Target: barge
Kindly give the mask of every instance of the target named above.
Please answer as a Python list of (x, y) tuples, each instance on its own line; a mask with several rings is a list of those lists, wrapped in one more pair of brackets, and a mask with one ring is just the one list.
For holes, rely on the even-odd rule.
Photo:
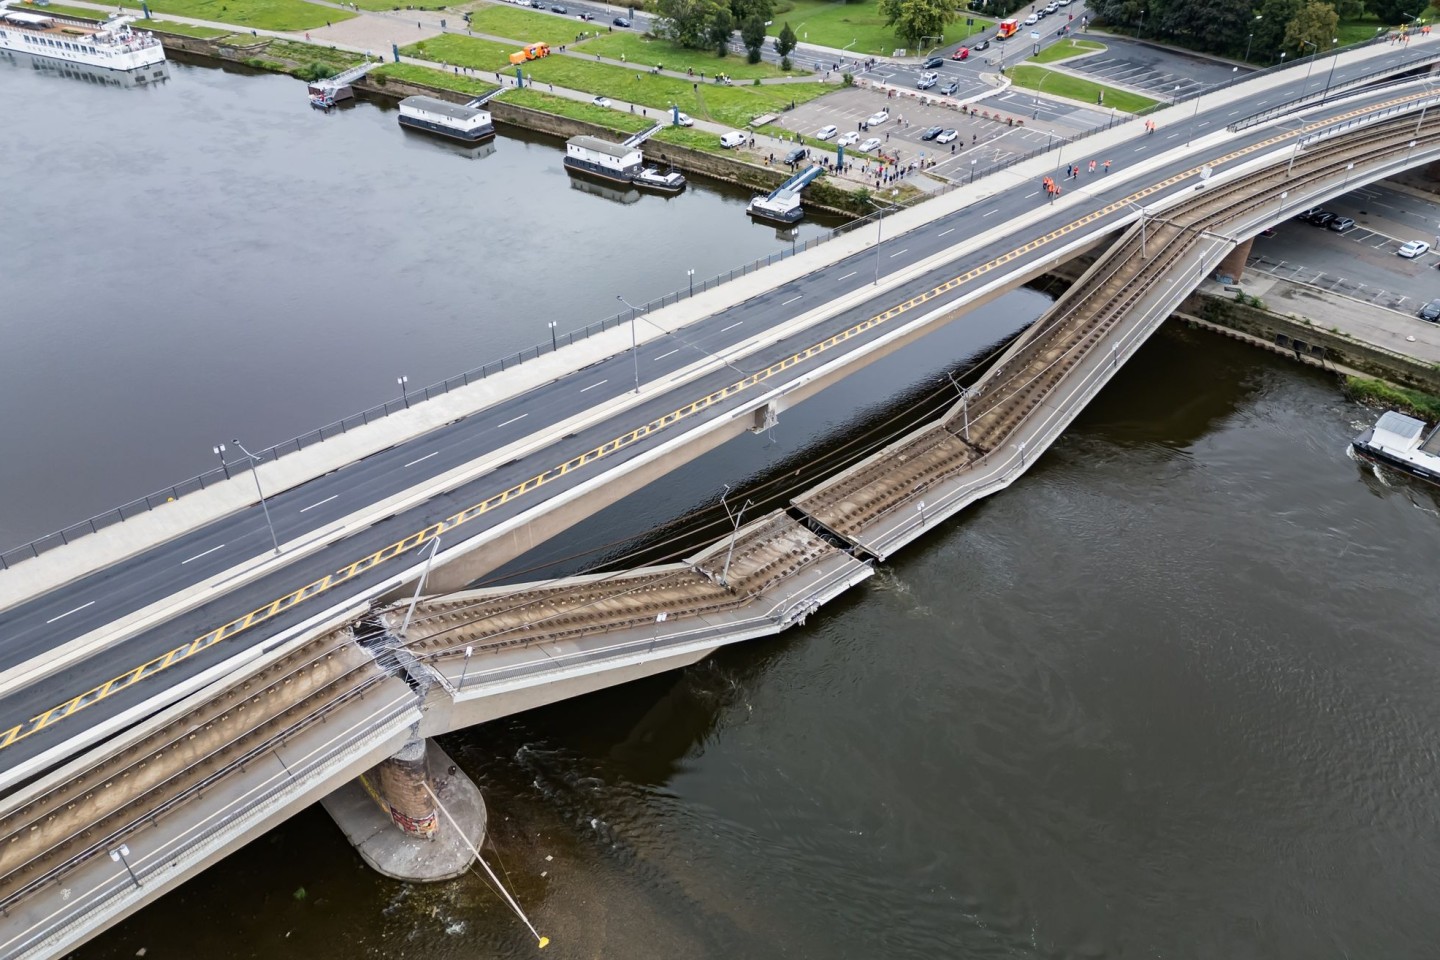
[(569, 171), (594, 177), (609, 182), (626, 186), (633, 185), (643, 165), (643, 156), (639, 147), (613, 143), (589, 135), (577, 135), (567, 140), (564, 164)]
[(1350, 448), (1362, 459), (1398, 470), (1434, 484), (1440, 485), (1440, 424), (1426, 433), (1426, 422), (1395, 411), (1386, 411), (1373, 426), (1354, 438)]
[(410, 96), (401, 101), (399, 107), (399, 123), (405, 127), (435, 134), (465, 143), (479, 143), (493, 138), (496, 132), (490, 113), (478, 107), (457, 104), (426, 96)]

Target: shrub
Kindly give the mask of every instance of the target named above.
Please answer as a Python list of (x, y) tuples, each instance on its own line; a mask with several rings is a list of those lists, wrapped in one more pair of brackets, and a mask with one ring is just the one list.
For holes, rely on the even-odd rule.
[(793, 64), (789, 56), (784, 56), (780, 62), (780, 67), (782, 71), (789, 71), (793, 68)]

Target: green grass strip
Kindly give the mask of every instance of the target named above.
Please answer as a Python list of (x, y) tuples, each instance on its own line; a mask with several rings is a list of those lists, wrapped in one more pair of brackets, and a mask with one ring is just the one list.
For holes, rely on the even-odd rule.
[(1016, 86), (1093, 105), (1099, 103), (1099, 93), (1104, 92), (1104, 108), (1114, 108), (1122, 112), (1135, 113), (1155, 105), (1159, 101), (1131, 92), (1117, 89), (1066, 74), (1036, 66), (1018, 65), (1010, 69), (1007, 74)]
[(519, 49), (491, 41), (454, 34), (443, 34), (432, 38), (404, 46), (400, 51), (402, 55), (450, 65), (457, 65), (492, 72), (509, 69), (508, 57)]
[(1051, 63), (1093, 52), (1103, 51), (1107, 49), (1105, 45), (1096, 41), (1076, 39), (1067, 39), (1054, 44), (1040, 51), (1037, 55), (1027, 58), (1026, 63)]
[(527, 88), (522, 90), (508, 90), (499, 96), (497, 100), (539, 111), (599, 125), (626, 134), (636, 133), (649, 128), (656, 121), (653, 117), (649, 119), (538, 91)]
[(800, 71), (784, 72), (777, 65), (769, 63), (748, 64), (743, 55), (730, 55), (723, 58), (717, 57), (713, 51), (695, 50), (681, 47), (670, 41), (648, 37), (629, 31), (617, 30), (586, 41), (578, 49), (588, 54), (598, 54), (613, 60), (623, 59), (638, 66), (646, 67), (660, 65), (667, 69), (678, 71), (693, 69), (697, 76), (703, 72), (708, 79), (722, 73), (737, 81), (806, 74)]
[(1432, 423), (1440, 420), (1440, 397), (1412, 389), (1393, 385), (1380, 380), (1347, 376), (1345, 382), (1345, 392), (1353, 398), (1401, 410), (1422, 418)]
[(453, 74), (442, 70), (408, 64), (398, 64), (390, 63), (374, 70), (368, 75), (376, 80), (393, 79), (453, 91), (474, 97), (483, 95), (496, 88), (496, 84), (488, 83), (475, 77)]
[(148, 4), (152, 12), (238, 25), (250, 28), (292, 32), (317, 28), (329, 22), (339, 22), (355, 17), (355, 13), (324, 7), (301, 0), (149, 0)]

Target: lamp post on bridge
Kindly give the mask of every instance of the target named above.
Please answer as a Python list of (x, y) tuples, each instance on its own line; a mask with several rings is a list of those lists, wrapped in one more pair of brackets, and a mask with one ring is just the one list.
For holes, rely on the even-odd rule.
[(1302, 40), (1300, 45), (1309, 45), (1312, 49), (1312, 53), (1302, 87), (1301, 96), (1304, 96), (1308, 89), (1308, 80), (1313, 70), (1314, 63), (1318, 56), (1318, 44), (1312, 41)]
[(728, 574), (738, 533), (744, 512), (754, 504), (747, 498), (737, 511), (732, 512), (726, 500), (731, 487), (726, 483), (724, 493), (721, 498), (721, 504), (732, 523), (732, 533), (725, 560), (720, 577), (720, 585), (729, 590)]
[(231, 443), (243, 453), (249, 460), (253, 476), (268, 529), (271, 535), (275, 554), (279, 555), (281, 551), (278, 544), (278, 538), (269, 513), (266, 499), (258, 477), (257, 465), (262, 458), (248, 451), (239, 440), (232, 438)]
[(552, 352), (558, 350), (557, 321), (549, 321), (548, 326), (552, 339)]
[[(882, 236), (883, 218), (886, 212), (884, 208), (876, 204), (877, 208), (877, 230), (876, 253), (874, 275), (872, 285), (878, 285), (878, 278), (880, 266), (880, 249), (882, 241)], [(891, 195), (892, 201), (898, 194), (898, 189), (891, 189)], [(869, 202), (875, 203), (873, 199)]]
[(137, 888), (141, 887), (140, 881), (128, 862), (128, 856), (130, 852), (127, 844), (122, 844), (117, 848), (113, 849), (108, 853), (113, 862), (119, 862), (123, 864), (130, 878)]
[(1141, 251), (1142, 259), (1148, 259), (1147, 247), (1146, 224), (1146, 220), (1147, 214), (1145, 208), (1130, 201), (1125, 201), (1127, 205), (1137, 210), (1140, 215), (1140, 220), (1142, 247)]
[(1338, 44), (1338, 37), (1332, 39), (1331, 57), (1332, 61), (1327, 77), (1325, 89), (1322, 94), (1322, 98), (1328, 95), (1328, 91), (1331, 85), (1335, 68), (1338, 58), (1336, 48)]
[(638, 366), (638, 342), (636, 330), (636, 318), (640, 310), (619, 295), (615, 298), (631, 310), (630, 324), (632, 337), (632, 357), (634, 369), (634, 381), (636, 394), (640, 394), (640, 382)]
[(693, 298), (694, 294), (693, 278), (696, 271), (692, 268), (687, 270), (687, 274), (689, 286), (689, 296)]
[(212, 451), (219, 457), (226, 479), (230, 479), (230, 472), (228, 467), (228, 463), (225, 458), (226, 446), (222, 443), (212, 446)]
[(408, 409), (408, 376), (399, 376), (396, 381), (402, 390), (402, 398), (405, 408)]

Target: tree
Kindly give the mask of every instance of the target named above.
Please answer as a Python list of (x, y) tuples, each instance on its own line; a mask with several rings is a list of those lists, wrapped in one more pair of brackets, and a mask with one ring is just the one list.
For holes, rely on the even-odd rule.
[(1143, 10), (1143, 21), (1153, 33), (1154, 26), (1164, 18), (1165, 9), (1169, 4), (1163, 0), (1101, 0), (1088, 0), (1086, 7), (1090, 14), (1116, 30), (1134, 31), (1141, 22)]
[(717, 12), (728, 8), (718, 0), (658, 0), (656, 9), (659, 19), (656, 29), (660, 35), (685, 47), (700, 48), (708, 46), (707, 31)]
[(1254, 36), (1252, 47), (1256, 60), (1262, 63), (1273, 62), (1281, 51), (1287, 25), (1297, 16), (1305, 0), (1262, 0), (1257, 12), (1259, 19), (1254, 22), (1253, 31)]
[(893, 27), (896, 37), (908, 47), (918, 47), (925, 37), (942, 37), (945, 27), (958, 16), (958, 11), (949, 0), (879, 0), (878, 10), (886, 19), (886, 24)]
[(798, 41), (796, 35), (787, 20), (784, 24), (776, 40), (775, 49), (782, 59), (788, 59), (789, 55), (796, 48)]
[(1399, 26), (1417, 18), (1428, 5), (1428, 0), (1365, 0), (1365, 6), (1372, 13), (1379, 18), (1382, 23), (1389, 26)]
[(1235, 49), (1244, 45), (1253, 22), (1252, 0), (1207, 0), (1200, 2), (1193, 0), (1176, 0), (1166, 5), (1162, 19), (1155, 24), (1160, 33), (1186, 41), (1186, 45), (1205, 50), (1220, 51)]
[(762, 24), (772, 19), (774, 13), (772, 0), (728, 0), (729, 6), (734, 22), (738, 24), (743, 24), (752, 17), (758, 17)]
[(715, 11), (706, 27), (705, 35), (711, 47), (717, 51), (717, 56), (722, 57), (727, 56), (729, 43), (734, 31), (734, 23), (729, 8), (721, 6)]
[(1359, 19), (1365, 14), (1365, 6), (1363, 0), (1339, 0), (1335, 4), (1337, 14), (1342, 21)]
[(1293, 56), (1328, 52), (1338, 31), (1338, 16), (1331, 4), (1312, 0), (1305, 4), (1287, 27), (1283, 42), (1284, 49)]
[(759, 63), (761, 59), (761, 52), (766, 36), (765, 22), (758, 16), (752, 16), (741, 23), (741, 35), (742, 41), (747, 51), (747, 58), (750, 63)]

